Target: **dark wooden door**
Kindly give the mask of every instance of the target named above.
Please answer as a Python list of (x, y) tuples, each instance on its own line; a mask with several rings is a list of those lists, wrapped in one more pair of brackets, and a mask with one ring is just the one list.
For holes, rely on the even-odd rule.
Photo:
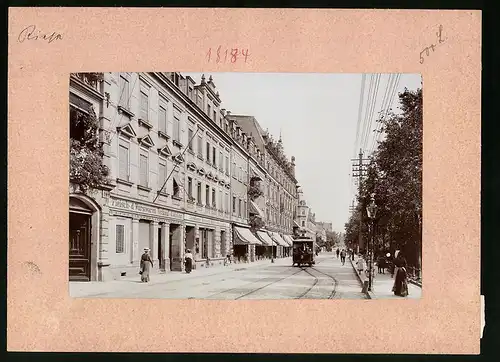
[(161, 228), (161, 224), (160, 227), (158, 229), (158, 251), (157, 249), (158, 254), (157, 254), (159, 262), (159, 266), (160, 270), (164, 270), (165, 268), (165, 261), (163, 258), (163, 254), (161, 238), (162, 237)]
[(76, 213), (70, 212), (69, 241), (69, 279), (72, 281), (90, 281), (90, 251), (91, 221), (91, 216), (86, 214)]

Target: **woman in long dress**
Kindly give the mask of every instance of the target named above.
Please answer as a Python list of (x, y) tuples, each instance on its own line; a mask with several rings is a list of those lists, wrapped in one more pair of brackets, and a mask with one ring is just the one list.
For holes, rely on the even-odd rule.
[(140, 263), (141, 277), (141, 282), (149, 282), (150, 278), (149, 279), (150, 270), (153, 266), (153, 262), (149, 254), (149, 248), (145, 248), (144, 251), (143, 256), (142, 254)]
[(407, 273), (406, 268), (406, 259), (399, 253), (394, 262), (396, 268), (395, 275), (395, 279), (393, 289), (394, 294), (398, 296), (405, 297), (408, 295)]

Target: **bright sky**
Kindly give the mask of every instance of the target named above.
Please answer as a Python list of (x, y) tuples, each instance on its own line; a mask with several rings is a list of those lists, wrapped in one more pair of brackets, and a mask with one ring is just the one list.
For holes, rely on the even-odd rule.
[[(332, 222), (334, 230), (342, 232), (349, 217), (349, 209), (356, 188), (351, 179), (351, 160), (358, 153), (360, 146), (368, 152), (372, 149), (373, 132), (366, 131), (363, 138), (363, 128), (374, 130), (376, 126), (375, 118), (378, 112), (388, 107), (390, 96), (384, 97), (389, 85), (397, 85), (398, 92), (403, 91), (405, 87), (414, 90), (422, 86), (420, 74), (401, 74), (398, 83), (396, 75), (381, 74), (377, 87), (375, 75), (365, 74), (364, 98), (362, 104), (361, 124), (358, 137), (358, 117), (363, 74), (274, 73), (206, 73), (206, 80), (211, 75), (220, 95), (222, 107), (234, 114), (253, 115), (264, 129), (268, 129), (277, 141), (281, 131), (285, 155), (296, 157), (296, 177), (304, 192), (304, 196), (316, 217), (317, 221)], [(190, 76), (199, 84), (201, 79), (201, 73), (181, 73)], [(397, 107), (397, 95), (391, 105), (395, 111)], [(369, 102), (375, 93), (375, 102)]]

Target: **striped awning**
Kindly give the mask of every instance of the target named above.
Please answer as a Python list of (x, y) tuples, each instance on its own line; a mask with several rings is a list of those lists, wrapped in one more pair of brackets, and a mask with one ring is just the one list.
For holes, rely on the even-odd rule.
[(235, 233), (237, 237), (235, 241), (236, 245), (240, 244), (249, 245), (247, 244), (256, 245), (262, 245), (261, 241), (257, 238), (255, 236), (249, 229), (235, 226), (234, 229)]
[(262, 231), (257, 231), (257, 235), (262, 242), (262, 244), (266, 246), (270, 246), (274, 244), (273, 241), (266, 232)]
[(288, 245), (279, 235), (278, 233), (274, 232), (270, 232), (271, 236), (271, 237), (276, 243), (277, 244), (281, 246), (287, 247)]
[(258, 215), (260, 218), (265, 219), (265, 216), (263, 212), (255, 202), (250, 200), (250, 213), (252, 213)]

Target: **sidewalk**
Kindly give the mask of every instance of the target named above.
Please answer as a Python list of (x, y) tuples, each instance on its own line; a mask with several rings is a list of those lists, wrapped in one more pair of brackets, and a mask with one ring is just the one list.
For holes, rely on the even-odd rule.
[(166, 283), (210, 276), (235, 271), (243, 270), (257, 267), (277, 265), (291, 265), (291, 257), (275, 259), (273, 264), (270, 259), (266, 259), (248, 263), (238, 263), (225, 266), (200, 267), (192, 270), (190, 274), (183, 272), (168, 272), (164, 273), (158, 272), (151, 274), (151, 279), (149, 283), (140, 283), (140, 274), (124, 277), (119, 280), (114, 280), (103, 282), (99, 281), (83, 282), (69, 282), (69, 295), (76, 298), (87, 297), (91, 298), (104, 294), (121, 291), (128, 286), (130, 288), (137, 284), (141, 284), (148, 287)]
[[(394, 280), (391, 276), (390, 272), (385, 271), (385, 274), (378, 274), (377, 269), (375, 272), (375, 276), (372, 282), (372, 291), (367, 292), (368, 297), (371, 299), (420, 299), (422, 295), (422, 288), (412, 283), (408, 283), (408, 287), (409, 295), (405, 297), (396, 296), (392, 291)], [(360, 274), (356, 269), (355, 262), (350, 259), (351, 264), (360, 281), (362, 287), (365, 281), (368, 281), (368, 278), (364, 272)]]

